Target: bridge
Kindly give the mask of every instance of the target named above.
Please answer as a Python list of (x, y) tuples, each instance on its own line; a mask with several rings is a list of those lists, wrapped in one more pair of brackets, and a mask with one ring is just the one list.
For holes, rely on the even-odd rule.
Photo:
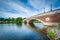
[(45, 25), (54, 25), (59, 22), (60, 22), (60, 9), (56, 9), (58, 10), (55, 10), (43, 13), (37, 15), (31, 16), (31, 17), (24, 20), (26, 22), (27, 22), (28, 25), (30, 21), (31, 22), (33, 20), (38, 20), (44, 24)]
[[(59, 24), (60, 22), (60, 9), (56, 9), (58, 10), (55, 10), (43, 13), (29, 17), (30, 18), (27, 18), (24, 20), (23, 21), (25, 24), (26, 25), (30, 28), (32, 28), (34, 30), (38, 31), (38, 32), (43, 34), (46, 35), (47, 35), (47, 31), (46, 31), (48, 27), (47, 26), (56, 26), (58, 22)], [(38, 29), (31, 27), (31, 23), (35, 20), (37, 20), (41, 22), (45, 25), (48, 25), (43, 28), (44, 29)]]

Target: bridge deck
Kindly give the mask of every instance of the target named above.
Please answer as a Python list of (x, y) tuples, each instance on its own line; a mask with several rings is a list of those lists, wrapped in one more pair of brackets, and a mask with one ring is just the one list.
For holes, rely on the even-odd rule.
[(47, 12), (41, 13), (37, 15), (32, 16), (30, 17), (35, 17), (40, 16), (52, 14), (60, 13), (60, 9), (56, 9), (56, 10), (49, 11)]

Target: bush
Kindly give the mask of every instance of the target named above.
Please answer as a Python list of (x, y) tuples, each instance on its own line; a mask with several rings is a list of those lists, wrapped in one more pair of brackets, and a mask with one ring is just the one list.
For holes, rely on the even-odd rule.
[(54, 35), (54, 31), (50, 30), (48, 32), (48, 36), (51, 37), (55, 36)]
[(55, 39), (58, 40), (60, 40), (60, 38)]

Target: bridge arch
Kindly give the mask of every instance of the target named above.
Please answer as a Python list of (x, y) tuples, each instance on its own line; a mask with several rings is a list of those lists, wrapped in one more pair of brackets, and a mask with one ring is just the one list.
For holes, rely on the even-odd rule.
[[(41, 20), (37, 18), (32, 18), (28, 20), (27, 21), (28, 26), (27, 24), (28, 28), (30, 28), (37, 31), (39, 33), (44, 34), (42, 35), (47, 35), (46, 32), (47, 34), (46, 30), (46, 27), (41, 28), (43, 29), (37, 27), (33, 27), (35, 26), (33, 23), (34, 20), (37, 20), (44, 24), (45, 23)], [(30, 25), (33, 24), (33, 26)]]
[(34, 23), (33, 22), (37, 20), (38, 21), (43, 24), (45, 23), (41, 20), (36, 18), (31, 18), (33, 19), (30, 19), (28, 23), (30, 25), (28, 26), (35, 27)]

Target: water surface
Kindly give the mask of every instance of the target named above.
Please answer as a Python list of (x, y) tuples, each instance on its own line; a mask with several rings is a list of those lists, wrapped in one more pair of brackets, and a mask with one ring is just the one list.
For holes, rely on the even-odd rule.
[(32, 30), (28, 28), (23, 24), (21, 25), (23, 26), (21, 26), (14, 24), (0, 24), (0, 40), (47, 40), (45, 37), (35, 31)]

